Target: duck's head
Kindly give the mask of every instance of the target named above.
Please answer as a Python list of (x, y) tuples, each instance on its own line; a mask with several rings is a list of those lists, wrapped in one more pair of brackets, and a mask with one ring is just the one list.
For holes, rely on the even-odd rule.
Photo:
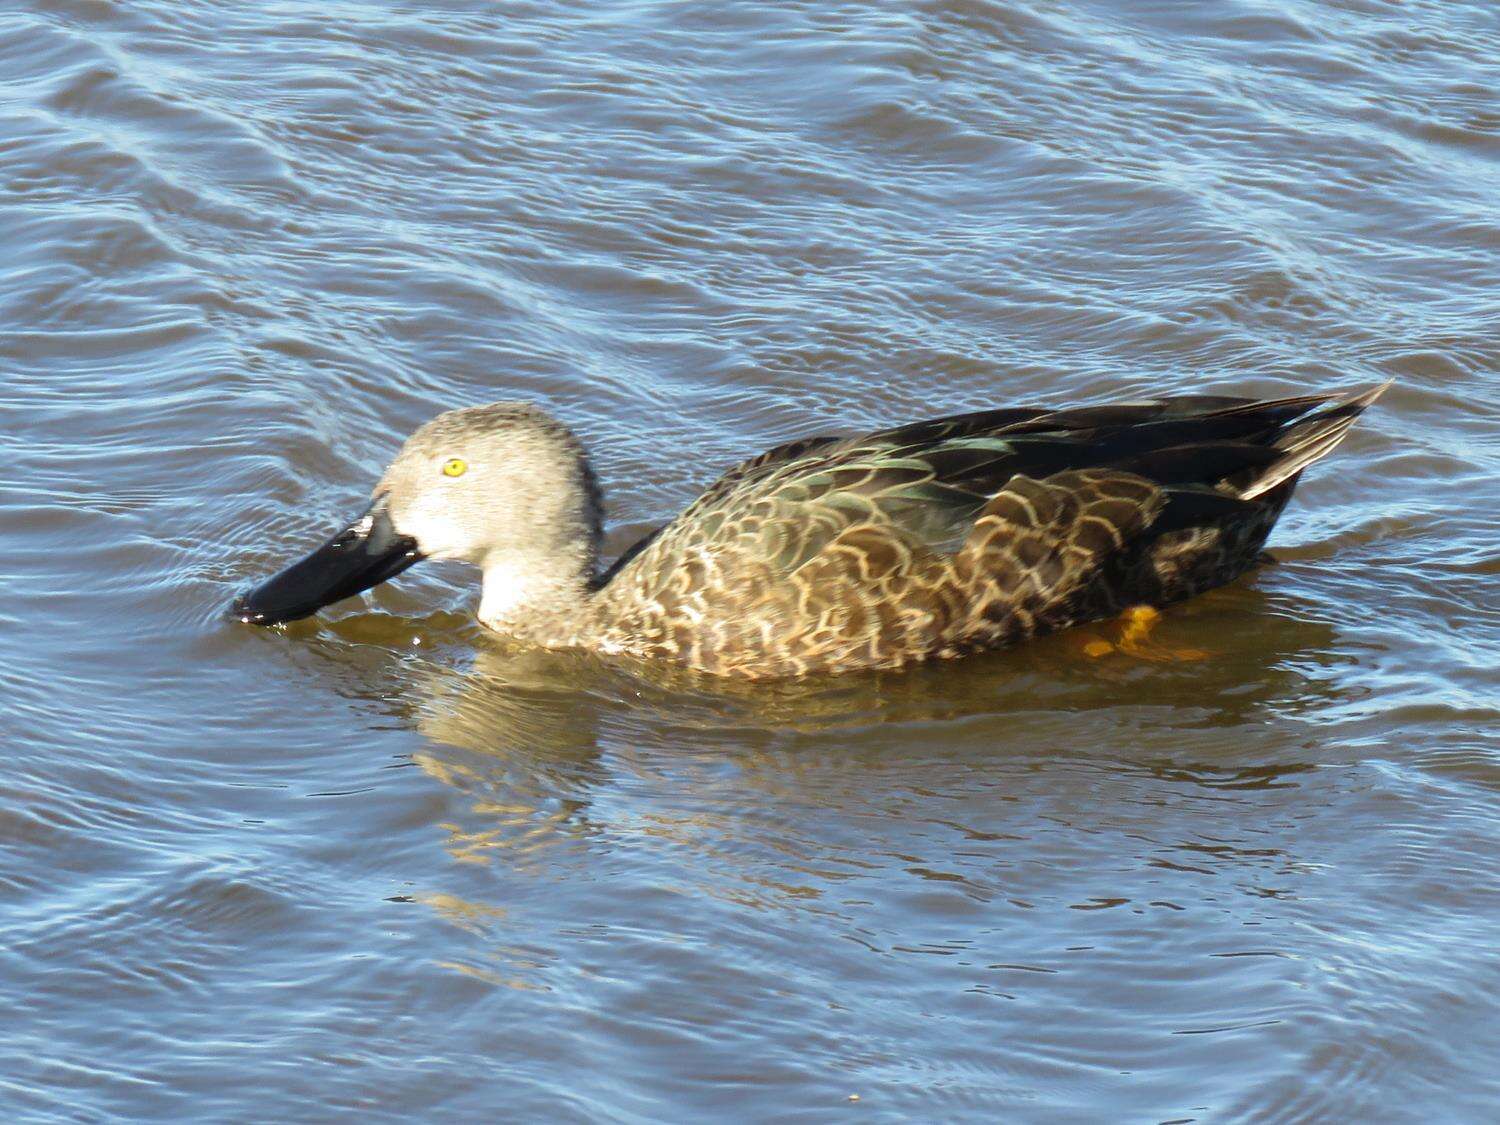
[(580, 444), (566, 428), (539, 409), (526, 403), (498, 403), (443, 413), (413, 432), (375, 487), (369, 508), (321, 547), (234, 601), (231, 613), (244, 622), (269, 625), (295, 620), (393, 577), (424, 558), (455, 559), (481, 566), (485, 573), (485, 596), (479, 616), (487, 623), (502, 626), (536, 601), (584, 587), (593, 576), (602, 529), (599, 493)]

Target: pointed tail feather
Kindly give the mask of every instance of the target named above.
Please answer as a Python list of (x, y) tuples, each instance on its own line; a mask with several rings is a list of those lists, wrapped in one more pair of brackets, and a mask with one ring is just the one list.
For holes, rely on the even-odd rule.
[(1242, 483), (1237, 481), (1239, 497), (1249, 500), (1260, 496), (1293, 477), (1334, 449), (1366, 409), (1378, 399), (1391, 384), (1393, 380), (1359, 392), (1353, 392), (1329, 398), (1330, 408), (1311, 414), (1288, 426), (1271, 445), (1283, 454), (1279, 459), (1261, 469)]

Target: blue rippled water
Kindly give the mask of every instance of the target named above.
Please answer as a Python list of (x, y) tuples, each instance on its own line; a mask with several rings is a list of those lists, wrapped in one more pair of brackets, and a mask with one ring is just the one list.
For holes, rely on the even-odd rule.
[[(0, 788), (0, 1101), (8, 1121), (237, 1120), (1491, 1121), (1497, 1116), (1500, 787), (1500, 9), (1483, 0), (929, 1), (913, 4), (216, 3), (19, 0), (0, 13), (0, 721), (8, 754)], [(718, 469), (782, 439), (1006, 402), (1066, 403), (1169, 392), (1284, 393), (1392, 378), (1396, 384), (1339, 453), (1305, 481), (1272, 542), (1279, 564), (1167, 614), (1163, 636), (1210, 658), (1172, 665), (1080, 658), (1075, 637), (900, 675), (718, 691), (565, 656), (504, 654), (471, 623), (472, 574), (432, 567), (280, 634), (227, 622), (226, 600), (346, 519), (407, 431), (442, 408), (515, 396), (544, 402), (585, 437), (606, 486), (614, 547), (676, 512)]]

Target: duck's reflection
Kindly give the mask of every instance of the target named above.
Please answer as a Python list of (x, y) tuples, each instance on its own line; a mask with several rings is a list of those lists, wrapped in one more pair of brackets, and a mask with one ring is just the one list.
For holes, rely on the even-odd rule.
[[(506, 647), (457, 613), (411, 618), (368, 612), (330, 621), (313, 647), (329, 655), (345, 688), (419, 731), (424, 742), (411, 761), (458, 796), (442, 826), (455, 861), (523, 867), (611, 832), (701, 835), (712, 821), (794, 801), (801, 817), (833, 816), (878, 805), (882, 816), (919, 816), (937, 787), (1026, 774), (1060, 786), (1143, 783), (1225, 789), (1296, 785), (1316, 762), (1317, 738), (1308, 720), (1349, 694), (1335, 630), (1316, 617), (1316, 606), (1247, 584), (1216, 591), (1168, 613), (1158, 628), (1165, 646), (1206, 650), (1203, 660), (1158, 663), (1116, 654), (1099, 660), (1086, 655), (1093, 632), (1078, 629), (1007, 651), (907, 670), (768, 684), (713, 680), (663, 667), (617, 664), (586, 654)], [(969, 831), (992, 833), (1006, 806), (997, 801)], [(707, 794), (700, 810), (685, 814), (671, 794)], [(1089, 793), (1066, 795), (1087, 809)]]
[[(1161, 627), (1165, 643), (1207, 651), (1206, 659), (1169, 663), (1144, 662), (1121, 654), (1099, 660), (1085, 655), (1093, 633), (1079, 629), (1012, 650), (907, 670), (768, 684), (716, 680), (667, 668), (609, 663), (591, 655), (505, 647), (469, 629), (432, 638), (427, 648), (473, 651), (470, 664), (455, 666), (438, 657), (410, 665), (409, 714), (428, 743), (416, 761), (431, 776), (475, 794), (476, 806), (508, 820), (531, 817), (551, 831), (587, 807), (593, 790), (611, 781), (608, 755), (629, 755), (638, 770), (655, 751), (723, 752), (748, 786), (795, 766), (798, 753), (816, 759), (820, 767), (860, 772), (865, 761), (905, 748), (917, 759), (937, 749), (965, 754), (974, 764), (1017, 756), (1044, 759), (1049, 752), (1091, 755), (1137, 768), (1152, 762), (1164, 778), (1249, 771), (1245, 776), (1268, 777), (1305, 768), (1306, 762), (1284, 760), (1288, 743), (1304, 748), (1307, 740), (1278, 738), (1310, 708), (1340, 693), (1335, 631), (1286, 597), (1239, 587), (1217, 592), (1168, 615)], [(1261, 735), (1247, 743), (1246, 729)]]
[(587, 811), (592, 794), (609, 781), (600, 750), (600, 729), (608, 702), (590, 690), (587, 663), (574, 655), (493, 647), (482, 642), (470, 666), (458, 669), (433, 660), (415, 668), (412, 716), (426, 744), (412, 759), (426, 774), (465, 795), (469, 807), (461, 818), (443, 824), (450, 854), (459, 862), (484, 863), (501, 851), (507, 865), (526, 865), (550, 848), (589, 831)]
[(599, 904), (591, 884), (617, 878), (624, 893), (692, 894), (742, 909), (828, 915), (839, 931), (854, 935), (866, 910), (924, 910), (933, 901), (983, 904), (998, 945), (1006, 942), (1003, 903), (1081, 902), (1095, 895), (1131, 902), (1145, 886), (1100, 857), (1129, 849), (1185, 908), (1222, 892), (1222, 870), (1233, 867), (1246, 895), (1296, 895), (1300, 882), (1295, 841), (1265, 836), (1265, 809), (1321, 774), (1308, 708), (1340, 694), (1338, 638), (1309, 605), (1244, 587), (1209, 595), (1163, 621), (1163, 643), (1209, 650), (1209, 659), (1171, 664), (1087, 657), (1087, 633), (1062, 634), (1015, 650), (907, 671), (778, 684), (734, 684), (575, 654), (508, 648), (458, 620), (392, 618), (334, 623), (339, 642), (347, 652), (421, 654), (388, 661), (382, 701), (423, 738), (411, 761), (449, 795), (433, 823), (454, 866), (434, 872), (411, 896), (480, 941), (459, 971), (518, 988), (546, 978), (544, 950), (516, 946), (546, 899)]

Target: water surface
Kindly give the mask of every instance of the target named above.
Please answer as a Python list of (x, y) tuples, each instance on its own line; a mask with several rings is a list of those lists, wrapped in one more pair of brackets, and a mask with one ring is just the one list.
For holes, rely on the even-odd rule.
[[(1500, 483), (1500, 15), (1489, 0), (1218, 2), (629, 3), (265, 4), (19, 0), (0, 13), (0, 360), (0, 715), (8, 757), (0, 789), (0, 1102), (8, 1119), (835, 1120), (1493, 1120), (1500, 1112), (1500, 879)], [(607, 486), (615, 547), (673, 514), (718, 470), (781, 439), (1005, 403), (1063, 403), (1170, 392), (1291, 393), (1393, 378), (1397, 384), (1334, 458), (1308, 478), (1273, 540), (1280, 564), (1167, 614), (1162, 639), (1211, 656), (1181, 665), (1082, 657), (1077, 636), (911, 673), (724, 691), (569, 656), (505, 653), (473, 627), (471, 574), (433, 566), (284, 633), (227, 623), (226, 600), (346, 519), (407, 431), (445, 407), (517, 397), (544, 402), (585, 437)]]

